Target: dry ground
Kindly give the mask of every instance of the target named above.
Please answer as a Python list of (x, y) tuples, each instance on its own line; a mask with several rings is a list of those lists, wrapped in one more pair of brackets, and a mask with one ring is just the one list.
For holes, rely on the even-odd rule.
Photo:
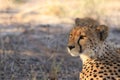
[[(51, 80), (55, 78), (59, 80), (77, 80), (79, 71), (80, 71), (81, 67), (80, 65), (81, 63), (79, 58), (73, 58), (67, 53), (66, 48), (66, 47), (68, 32), (65, 32), (65, 30), (64, 26), (69, 27), (69, 25), (45, 25), (37, 24), (39, 25), (25, 24), (27, 25), (17, 24), (13, 24), (14, 25), (3, 26), (1, 26), (2, 30), (4, 31), (3, 27), (4, 28), (6, 28), (5, 30), (7, 31), (9, 31), (9, 34), (5, 34), (5, 33), (6, 32), (1, 32), (1, 45), (0, 64), (3, 66), (0, 66), (0, 75), (1, 80)], [(16, 28), (16, 25), (17, 25), (17, 29), (18, 28), (21, 28), (21, 30), (16, 32), (12, 32), (13, 34), (10, 33), (10, 30)], [(11, 26), (12, 26), (9, 30), (8, 28)], [(33, 26), (35, 27), (33, 28), (29, 28)]]

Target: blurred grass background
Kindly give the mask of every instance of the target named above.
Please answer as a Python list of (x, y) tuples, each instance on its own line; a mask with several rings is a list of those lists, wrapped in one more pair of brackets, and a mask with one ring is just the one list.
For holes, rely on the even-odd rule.
[(0, 0), (0, 66), (0, 76), (0, 80), (79, 80), (79, 73), (81, 70), (81, 62), (79, 58), (75, 58), (70, 56), (67, 52), (66, 48), (67, 44), (67, 40), (69, 32), (72, 27), (75, 18), (78, 17), (82, 18), (85, 17), (90, 17), (95, 19), (99, 21), (103, 24), (107, 24), (110, 28), (110, 36), (109, 38), (111, 41), (116, 43), (116, 45), (120, 44), (120, 38), (117, 36), (120, 36), (120, 0)]
[[(67, 23), (72, 23), (73, 19), (77, 17), (91, 17), (97, 19), (99, 19), (104, 22), (104, 21), (108, 20), (114, 22), (112, 23), (116, 25), (120, 23), (116, 21), (119, 21), (120, 11), (120, 1), (118, 0), (107, 0), (109, 1), (103, 0), (44, 0), (24, 0), (0, 0), (1, 5), (0, 6), (0, 11), (3, 12), (7, 11), (8, 13), (12, 13), (8, 15), (6, 14), (2, 14), (1, 12), (1, 17), (5, 17), (7, 16), (11, 18), (11, 17), (15, 17), (15, 19), (11, 21), (17, 21), (17, 20), (21, 22), (28, 22), (33, 21), (45, 23), (62, 23), (60, 22)], [(7, 20), (10, 21), (12, 20)]]

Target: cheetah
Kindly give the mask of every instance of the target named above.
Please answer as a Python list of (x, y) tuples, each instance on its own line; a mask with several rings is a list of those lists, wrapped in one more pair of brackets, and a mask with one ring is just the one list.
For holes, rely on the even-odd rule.
[(102, 25), (97, 21), (93, 19), (89, 18), (77, 18), (76, 17), (75, 22), (73, 29), (70, 32), (69, 38), (68, 40), (68, 44), (67, 48), (70, 55), (75, 56), (80, 56), (81, 59), (83, 63), (82, 70), (80, 73), (80, 80), (120, 80), (120, 50), (117, 50), (119, 49), (114, 46), (116, 45), (111, 44), (111, 42), (107, 39), (108, 35), (109, 29), (106, 25)]

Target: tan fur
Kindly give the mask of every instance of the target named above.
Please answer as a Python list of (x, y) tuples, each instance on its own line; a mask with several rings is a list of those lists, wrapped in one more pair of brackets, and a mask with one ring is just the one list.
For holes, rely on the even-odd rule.
[(75, 27), (71, 30), (70, 35), (68, 42), (68, 52), (73, 56), (80, 56), (83, 62), (83, 68), (81, 73), (80, 74), (80, 80), (120, 80), (120, 47), (119, 49), (110, 44), (108, 40), (107, 42), (108, 31), (108, 27), (105, 25), (101, 25), (96, 21), (92, 19), (88, 18), (85, 18), (81, 19), (77, 18), (75, 21)]

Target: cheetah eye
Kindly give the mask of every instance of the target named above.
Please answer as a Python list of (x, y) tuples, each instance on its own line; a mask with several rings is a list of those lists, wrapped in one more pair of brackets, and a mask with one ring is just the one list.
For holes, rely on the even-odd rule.
[(84, 39), (86, 36), (85, 35), (81, 35), (80, 38), (80, 39)]

